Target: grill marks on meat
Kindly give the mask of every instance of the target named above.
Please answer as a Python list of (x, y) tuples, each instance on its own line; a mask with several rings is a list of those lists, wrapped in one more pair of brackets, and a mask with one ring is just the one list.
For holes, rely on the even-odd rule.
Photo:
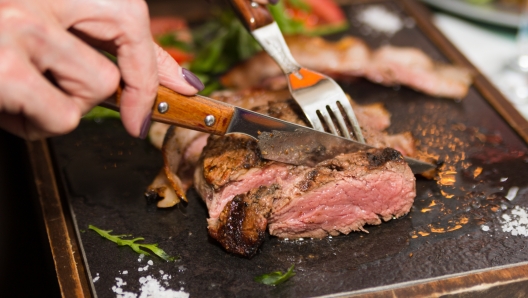
[[(286, 40), (295, 59), (302, 65), (308, 68), (325, 73), (337, 79), (348, 79), (356, 77), (364, 77), (374, 82), (388, 86), (404, 85), (433, 96), (461, 99), (465, 97), (472, 82), (472, 73), (467, 69), (434, 61), (419, 49), (406, 47), (385, 46), (372, 51), (364, 42), (356, 38), (347, 36), (336, 42), (327, 41), (319, 37), (289, 36)], [(236, 66), (220, 79), (225, 86), (244, 89), (257, 86), (275, 89), (285, 88), (287, 83), (278, 65), (266, 53), (260, 53)]]

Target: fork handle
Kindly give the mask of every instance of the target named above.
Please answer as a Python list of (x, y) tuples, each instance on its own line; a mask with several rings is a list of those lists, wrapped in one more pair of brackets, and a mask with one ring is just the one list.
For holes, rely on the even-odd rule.
[(249, 0), (229, 0), (245, 27), (250, 32), (270, 24), (275, 21), (274, 20), (267, 8), (263, 5)]

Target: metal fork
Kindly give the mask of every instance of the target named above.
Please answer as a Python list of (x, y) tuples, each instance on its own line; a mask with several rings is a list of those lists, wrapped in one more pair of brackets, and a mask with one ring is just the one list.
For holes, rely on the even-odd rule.
[[(277, 24), (265, 6), (246, 0), (232, 0), (230, 1), (248, 30), (264, 49), (278, 64), (287, 77), (290, 90), (293, 97), (300, 106), (308, 120), (314, 129), (324, 131), (325, 123), (332, 134), (339, 135), (332, 116), (336, 119), (340, 131), (344, 137), (352, 139), (340, 106), (350, 123), (355, 137), (358, 142), (365, 143), (360, 127), (350, 102), (343, 90), (334, 80), (327, 76), (300, 66), (293, 57)], [(318, 114), (320, 114), (324, 122), (322, 122)]]

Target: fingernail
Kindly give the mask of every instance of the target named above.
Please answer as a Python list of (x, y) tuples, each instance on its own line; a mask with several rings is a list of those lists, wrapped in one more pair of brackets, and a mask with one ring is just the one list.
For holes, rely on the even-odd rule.
[(204, 85), (196, 75), (187, 69), (186, 68), (182, 68), (182, 74), (184, 78), (188, 83), (199, 91), (203, 90), (204, 89)]
[(139, 139), (146, 139), (147, 136), (150, 128), (152, 112), (150, 112), (145, 118), (141, 127)]
[(274, 4), (273, 5), (278, 3), (279, 0), (268, 0), (270, 4)]

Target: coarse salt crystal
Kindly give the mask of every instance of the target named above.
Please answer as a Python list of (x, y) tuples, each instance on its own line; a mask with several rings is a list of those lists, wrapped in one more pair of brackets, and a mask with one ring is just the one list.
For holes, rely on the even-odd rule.
[(519, 187), (514, 186), (509, 189), (508, 193), (505, 197), (510, 201), (512, 201), (516, 196), (519, 190)]
[(490, 228), (486, 225), (482, 225), (481, 228), (483, 231), (489, 231)]
[(100, 277), (98, 276), (97, 276), (92, 280), (94, 283), (98, 281)]
[(147, 263), (152, 266), (153, 265), (153, 261), (151, 260), (150, 259)]
[(129, 273), (127, 272), (129, 271), (125, 270), (121, 273), (125, 275)]
[(382, 32), (388, 35), (392, 35), (403, 28), (403, 23), (399, 16), (392, 12), (387, 10), (384, 6), (378, 5), (373, 5), (363, 10), (359, 13), (357, 17), (359, 21), (373, 29), (379, 32)]

